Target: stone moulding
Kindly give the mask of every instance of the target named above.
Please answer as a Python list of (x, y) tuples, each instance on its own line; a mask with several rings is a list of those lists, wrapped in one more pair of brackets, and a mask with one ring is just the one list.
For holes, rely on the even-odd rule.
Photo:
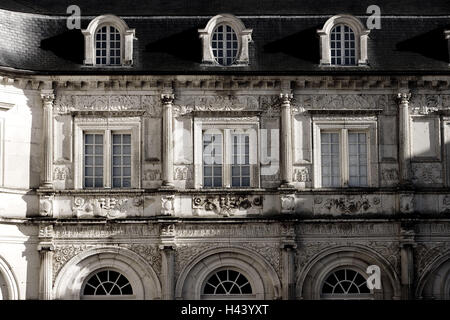
[(361, 196), (344, 196), (328, 198), (320, 197), (314, 197), (314, 208), (315, 212), (319, 213), (328, 213), (349, 214), (353, 214), (364, 213), (372, 209), (379, 207), (381, 203), (381, 198), (377, 196), (372, 197), (360, 195)]
[(142, 197), (128, 198), (109, 196), (87, 197), (81, 197), (74, 197), (72, 209), (73, 216), (77, 218), (109, 218), (107, 219), (122, 218), (128, 216), (134, 216), (139, 215), (139, 208), (143, 206), (143, 201)]
[(194, 196), (192, 199), (192, 207), (194, 210), (194, 215), (199, 215), (199, 211), (209, 212), (223, 216), (230, 216), (246, 214), (252, 209), (258, 213), (260, 213), (262, 209), (263, 201), (261, 196), (229, 195), (218, 195), (216, 196)]

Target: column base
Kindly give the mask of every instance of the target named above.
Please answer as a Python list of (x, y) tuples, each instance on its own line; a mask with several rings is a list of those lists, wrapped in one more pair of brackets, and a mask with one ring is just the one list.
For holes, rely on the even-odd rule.
[(295, 188), (293, 184), (291, 183), (284, 183), (280, 185), (278, 189), (281, 190), (295, 190)]

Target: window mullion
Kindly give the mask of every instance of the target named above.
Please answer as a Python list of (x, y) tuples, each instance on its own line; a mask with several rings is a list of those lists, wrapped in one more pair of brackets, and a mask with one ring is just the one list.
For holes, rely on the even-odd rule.
[(103, 173), (104, 177), (104, 187), (107, 188), (111, 188), (111, 182), (112, 170), (111, 163), (112, 159), (111, 144), (111, 130), (107, 129), (106, 131), (105, 129), (104, 140), (104, 169)]
[(227, 188), (231, 188), (231, 175), (232, 153), (232, 145), (231, 130), (229, 129), (224, 129), (223, 140), (223, 154), (222, 152), (223, 160), (223, 186)]
[(346, 129), (342, 129), (341, 132), (341, 173), (342, 171), (341, 178), (342, 184), (344, 187), (348, 187), (349, 175), (349, 168), (348, 137), (348, 130)]

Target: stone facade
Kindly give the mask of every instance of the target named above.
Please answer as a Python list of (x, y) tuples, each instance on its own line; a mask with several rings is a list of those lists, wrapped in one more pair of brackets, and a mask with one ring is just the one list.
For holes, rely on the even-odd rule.
[[(0, 68), (0, 299), (92, 299), (93, 275), (120, 274), (122, 299), (193, 299), (234, 298), (242, 294), (248, 299), (318, 299), (353, 298), (399, 300), (426, 299), (450, 299), (450, 77), (442, 73), (422, 76), (366, 73), (371, 64), (369, 31), (359, 21), (357, 65), (341, 74), (329, 66), (331, 20), (319, 31), (321, 59), (317, 64), (325, 74), (304, 76), (290, 73), (214, 73), (218, 66), (209, 47), (215, 24), (200, 30), (203, 55), (198, 72), (158, 75), (147, 70), (140, 75), (135, 42), (135, 30), (125, 24), (126, 51), (124, 64), (110, 74), (96, 73), (94, 58), (93, 25), (83, 30), (89, 54), (83, 66), (85, 75), (22, 73)], [(232, 15), (218, 15), (212, 21), (236, 22), (241, 52), (234, 68), (252, 68), (255, 57), (252, 36), (259, 36)], [(221, 134), (220, 186), (206, 180), (205, 133)], [(129, 149), (127, 171), (123, 189), (114, 186), (115, 135), (130, 136)], [(231, 159), (237, 153), (237, 136), (245, 136), (248, 164), (245, 187), (236, 187)], [(336, 134), (338, 151), (333, 151), (339, 178), (332, 188), (326, 182), (326, 145), (325, 134)], [(325, 288), (331, 276), (345, 280), (354, 273), (364, 281), (344, 295)], [(236, 292), (216, 293), (212, 276), (235, 275)], [(93, 154), (101, 154), (101, 162), (90, 175), (87, 163), (87, 135), (98, 135)], [(359, 173), (350, 172), (350, 149), (355, 145), (365, 150), (358, 153)], [(375, 287), (366, 287), (373, 269), (378, 270)], [(339, 21), (354, 23), (357, 18), (341, 16)], [(95, 187), (87, 187), (86, 176), (93, 176)], [(360, 135), (351, 144), (349, 133)], [(108, 14), (107, 21), (121, 20)], [(354, 177), (365, 179), (355, 185)]]

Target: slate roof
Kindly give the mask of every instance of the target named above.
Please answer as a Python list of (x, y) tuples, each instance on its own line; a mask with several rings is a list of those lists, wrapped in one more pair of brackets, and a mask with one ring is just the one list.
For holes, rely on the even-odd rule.
[[(203, 9), (198, 5), (207, 1), (136, 1), (109, 1), (108, 4), (122, 4), (109, 10), (88, 4), (94, 1), (39, 0), (41, 1), (3, 0), (0, 6), (9, 10), (0, 10), (0, 67), (32, 71), (44, 74), (336, 74), (438, 74), (450, 74), (449, 57), (449, 41), (444, 39), (444, 30), (450, 30), (450, 0), (411, 1), (377, 1), (384, 11), (393, 14), (400, 14), (400, 4), (405, 5), (405, 10), (416, 15), (388, 16), (382, 18), (380, 30), (372, 29), (368, 43), (369, 67), (365, 68), (325, 68), (319, 66), (319, 40), (316, 32), (330, 16), (340, 13), (356, 14), (364, 24), (368, 15), (359, 11), (359, 4), (372, 1), (349, 2), (339, 7), (340, 2), (331, 2), (321, 6), (322, 0), (309, 1), (259, 1), (261, 5), (250, 7), (253, 0), (230, 1), (228, 8), (219, 7), (213, 11), (207, 5)], [(99, 68), (83, 66), (84, 52), (84, 40), (80, 30), (67, 30), (65, 15), (54, 16), (18, 13), (10, 10), (38, 13), (65, 14), (65, 2), (86, 4), (87, 14), (117, 13), (135, 30), (137, 39), (134, 44), (134, 65), (130, 67)], [(222, 12), (232, 13), (241, 18), (247, 28), (253, 29), (253, 42), (249, 44), (250, 65), (245, 67), (214, 67), (201, 65), (201, 47), (197, 29), (205, 27), (210, 17)], [(143, 4), (141, 16), (128, 16), (136, 13), (133, 8), (135, 3)], [(84, 16), (81, 28), (85, 29), (92, 17)], [(150, 12), (150, 4), (161, 4), (157, 12)], [(165, 14), (170, 16), (142, 16), (151, 13)], [(290, 7), (289, 13), (296, 16), (285, 15), (286, 7)], [(299, 3), (308, 4), (302, 12)], [(404, 2), (412, 3), (416, 6), (414, 10)], [(440, 3), (440, 7), (429, 7), (433, 3)], [(383, 3), (392, 3), (383, 9)], [(184, 13), (178, 17), (174, 12)], [(207, 3), (220, 3), (211, 0)], [(192, 8), (187, 5), (193, 2)]]

